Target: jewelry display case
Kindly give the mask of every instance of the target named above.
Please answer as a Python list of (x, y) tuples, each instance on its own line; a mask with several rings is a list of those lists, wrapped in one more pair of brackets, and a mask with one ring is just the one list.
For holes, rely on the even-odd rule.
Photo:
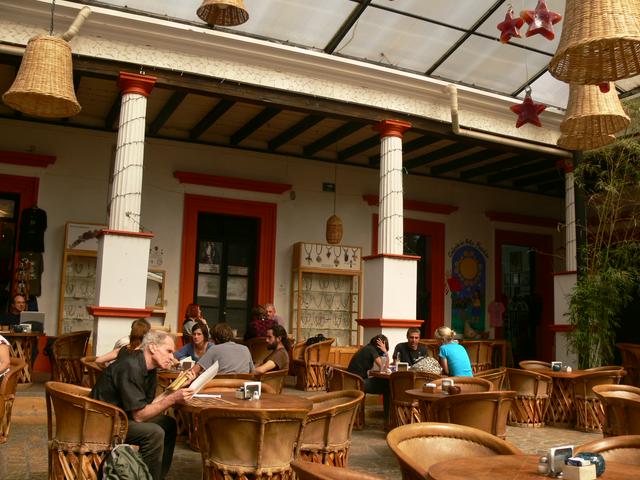
[(327, 337), (336, 339), (335, 346), (344, 346), (360, 344), (358, 325), (356, 321), (361, 312), (361, 290), (362, 286), (361, 247), (300, 242), (294, 244), (293, 253), (291, 291), (291, 332), (298, 342), (321, 333)]

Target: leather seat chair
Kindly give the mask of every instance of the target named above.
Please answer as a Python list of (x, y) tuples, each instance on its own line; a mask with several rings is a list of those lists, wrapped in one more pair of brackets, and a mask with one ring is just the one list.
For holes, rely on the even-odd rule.
[(305, 391), (317, 391), (326, 389), (326, 367), (329, 357), (331, 344), (336, 340), (331, 338), (311, 345), (306, 346), (303, 351), (301, 360), (294, 359), (293, 361), (296, 378), (296, 388)]
[(627, 385), (600, 385), (592, 387), (593, 392), (601, 401), (604, 411), (603, 435), (606, 437), (624, 435), (640, 435), (640, 388)]
[(247, 339), (244, 343), (250, 351), (254, 365), (260, 365), (264, 360), (272, 351), (268, 349), (268, 345), (266, 341), (266, 337), (252, 337), (254, 338)]
[(220, 374), (216, 376), (215, 380), (226, 379), (242, 379), (246, 381), (259, 381), (272, 387), (275, 393), (280, 394), (284, 386), (284, 382), (285, 378), (288, 374), (288, 370), (274, 370), (261, 374), (254, 373), (240, 374)]
[[(365, 394), (364, 382), (361, 377), (337, 366), (329, 365), (326, 367), (327, 387), (327, 391), (332, 392), (346, 390), (358, 390)], [(357, 414), (354, 426), (355, 429), (362, 429), (365, 424), (365, 396), (363, 395)]]
[(432, 410), (434, 418), (437, 422), (464, 425), (486, 431), (502, 439), (506, 438), (506, 424), (509, 412), (516, 395), (515, 391), (490, 391), (484, 392), (464, 393), (445, 397), (432, 403)]
[(640, 344), (624, 343), (619, 343), (615, 346), (619, 349), (621, 356), (623, 369), (624, 368), (627, 373), (623, 381), (624, 384), (640, 387)]
[[(482, 392), (494, 391), (494, 384), (484, 378), (472, 377), (445, 377), (454, 381), (454, 385), (461, 387), (461, 393)], [(445, 378), (440, 378), (432, 381), (438, 389), (441, 389), (442, 382)]]
[(504, 389), (508, 386), (507, 377), (507, 371), (506, 367), (498, 368), (487, 370), (474, 374), (474, 378), (481, 378), (490, 381), (494, 386), (493, 390), (500, 390)]
[(576, 411), (576, 429), (589, 432), (602, 432), (605, 416), (604, 408), (599, 398), (593, 391), (593, 387), (600, 385), (611, 384), (619, 384), (622, 378), (627, 373), (623, 370), (612, 370), (608, 371), (599, 371), (584, 373), (572, 379), (574, 404)]
[(509, 414), (508, 424), (523, 427), (542, 427), (545, 425), (544, 420), (546, 412), (549, 407), (549, 399), (551, 394), (553, 383), (553, 378), (536, 371), (507, 368), (508, 376), (509, 388), (517, 393), (512, 407)]
[(470, 360), (472, 368), (474, 374), (491, 368), (492, 362), (492, 352), (491, 341), (481, 340), (473, 340), (469, 341), (463, 341), (462, 345), (466, 350)]
[(82, 385), (84, 373), (84, 368), (80, 359), (86, 355), (86, 351), (91, 332), (89, 331), (79, 331), (61, 335), (57, 338), (52, 345), (53, 362), (52, 365), (53, 369), (52, 379), (56, 381), (78, 385)]
[(437, 339), (420, 339), (419, 344), (424, 346), (427, 348), (427, 352), (428, 356), (438, 359), (439, 357), (439, 350), (440, 344)]
[(525, 360), (519, 362), (519, 368), (526, 370), (551, 370), (551, 363), (549, 362), (534, 360)]
[(96, 356), (86, 356), (79, 359), (85, 371), (84, 384), (90, 388), (93, 388), (104, 370), (102, 366), (95, 362)]
[(405, 371), (403, 372), (394, 372), (389, 377), (390, 404), (391, 408), (390, 414), (392, 427), (428, 420), (424, 416), (420, 408), (420, 403), (406, 394), (406, 390), (420, 388), (426, 383), (432, 382), (437, 379), (441, 378), (440, 375), (424, 372)]
[(577, 447), (574, 451), (574, 453), (588, 452), (601, 454), (605, 458), (605, 463), (611, 461), (624, 464), (640, 465), (640, 435), (624, 435), (596, 440)]
[(364, 393), (357, 390), (344, 390), (316, 395), (308, 398), (313, 402), (313, 407), (307, 417), (301, 441), (300, 458), (307, 461), (341, 467), (346, 467), (348, 463), (349, 450), (351, 445), (351, 436), (353, 427), (361, 401), (364, 397)]
[(7, 441), (10, 429), (13, 403), (14, 403), (16, 390), (20, 372), (26, 367), (25, 361), (11, 356), (10, 360), (9, 371), (0, 378), (0, 445)]
[(467, 426), (444, 423), (424, 422), (401, 426), (392, 430), (387, 436), (387, 443), (399, 462), (403, 480), (422, 480), (427, 479), (430, 466), (436, 463), (463, 457), (473, 457), (499, 455), (520, 455), (524, 453), (509, 442), (502, 440), (491, 434), (481, 430)]
[[(123, 442), (126, 437), (128, 422), (125, 412), (111, 404), (89, 398), (90, 389), (70, 384), (58, 382), (47, 382), (45, 385), (46, 393), (48, 440), (49, 479), (61, 480), (84, 479), (95, 479), (98, 475), (101, 462), (115, 444)], [(55, 416), (55, 432), (54, 429), (54, 414)]]
[(303, 427), (307, 413), (307, 409), (270, 409), (266, 410), (212, 407), (203, 409), (198, 418), (198, 431), (203, 467), (203, 479), (243, 480), (249, 478), (253, 480), (270, 479), (292, 479), (291, 463), (298, 455)]
[(383, 480), (380, 477), (346, 468), (343, 468), (300, 460), (296, 460), (290, 464), (298, 480)]

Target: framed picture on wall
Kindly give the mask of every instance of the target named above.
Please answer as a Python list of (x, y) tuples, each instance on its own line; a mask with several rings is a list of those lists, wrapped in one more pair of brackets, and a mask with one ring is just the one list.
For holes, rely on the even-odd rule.
[(65, 241), (65, 248), (69, 250), (79, 250), (96, 252), (98, 248), (98, 236), (101, 230), (106, 229), (106, 225), (100, 224), (86, 223), (66, 222)]

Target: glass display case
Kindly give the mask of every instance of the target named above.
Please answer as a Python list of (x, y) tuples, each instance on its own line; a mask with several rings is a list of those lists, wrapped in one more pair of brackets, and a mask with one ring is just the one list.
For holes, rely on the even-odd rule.
[(360, 343), (358, 325), (356, 321), (361, 312), (361, 248), (349, 246), (305, 243), (299, 242), (294, 245), (291, 290), (291, 332), (298, 342), (321, 333), (327, 337), (336, 338), (336, 346), (356, 345)]

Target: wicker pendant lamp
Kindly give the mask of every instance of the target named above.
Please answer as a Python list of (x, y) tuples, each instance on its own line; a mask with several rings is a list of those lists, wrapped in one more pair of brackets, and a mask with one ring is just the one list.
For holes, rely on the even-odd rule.
[(568, 83), (587, 84), (592, 85), (627, 78), (640, 74), (640, 2), (636, 0), (603, 0), (595, 2), (582, 0), (566, 0), (564, 20), (561, 38), (556, 52), (549, 65), (549, 72), (556, 78)]
[(630, 123), (630, 118), (624, 111), (613, 84), (607, 93), (602, 93), (596, 85), (585, 85), (571, 84), (567, 109), (564, 119), (560, 126), (561, 133), (569, 135), (604, 136), (618, 132), (628, 127)]
[(557, 145), (568, 150), (573, 150), (586, 151), (602, 147), (614, 142), (616, 138), (613, 134), (608, 135), (598, 136), (571, 134), (570, 135), (562, 134), (558, 140)]
[(249, 18), (249, 13), (245, 8), (242, 0), (204, 0), (202, 4), (197, 11), (198, 17), (210, 25), (235, 26), (245, 23)]

